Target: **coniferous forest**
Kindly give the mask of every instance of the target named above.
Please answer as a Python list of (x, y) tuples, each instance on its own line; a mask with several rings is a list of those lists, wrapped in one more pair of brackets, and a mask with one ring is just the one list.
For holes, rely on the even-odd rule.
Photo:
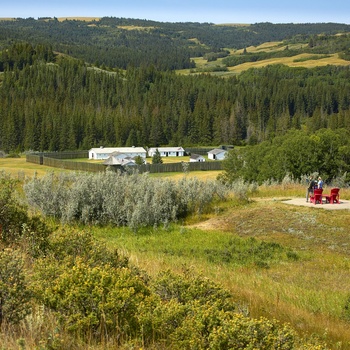
[[(72, 20), (43, 19), (35, 20), (31, 18), (0, 22), (0, 149), (7, 151), (58, 151), (90, 148), (96, 146), (144, 146), (175, 145), (256, 144), (284, 134), (291, 128), (306, 128), (310, 134), (322, 128), (350, 128), (350, 79), (349, 66), (329, 66), (310, 69), (273, 65), (258, 69), (250, 69), (238, 75), (224, 79), (207, 74), (197, 75), (178, 75), (175, 70), (194, 66), (191, 57), (223, 53), (227, 47), (240, 48), (270, 40), (281, 40), (286, 37), (291, 42), (306, 42), (308, 52), (326, 53), (337, 52), (347, 58), (350, 39), (346, 32), (349, 26), (337, 24), (274, 25), (269, 23), (256, 24), (246, 28), (194, 23), (162, 23), (127, 19), (103, 18), (99, 21), (88, 22)], [(135, 30), (123, 29), (131, 25)], [(227, 66), (233, 64), (227, 57)], [(315, 33), (324, 33), (321, 38)], [(190, 38), (197, 38), (200, 44)], [(340, 32), (344, 35), (333, 35)]]

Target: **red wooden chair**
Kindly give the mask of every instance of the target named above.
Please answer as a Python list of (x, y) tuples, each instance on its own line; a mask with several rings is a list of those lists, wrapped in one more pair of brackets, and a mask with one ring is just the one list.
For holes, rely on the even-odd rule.
[(330, 203), (332, 204), (336, 203), (339, 204), (340, 202), (339, 188), (332, 188), (330, 194), (331, 195), (325, 195), (326, 203)]
[(310, 202), (316, 204), (317, 204), (317, 202), (321, 204), (323, 204), (322, 199), (322, 193), (323, 189), (314, 189), (314, 192), (312, 196), (310, 196)]

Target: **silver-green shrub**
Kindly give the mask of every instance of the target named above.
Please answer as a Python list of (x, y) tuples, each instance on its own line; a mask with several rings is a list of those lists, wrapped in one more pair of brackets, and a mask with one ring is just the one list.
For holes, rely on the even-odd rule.
[(180, 217), (193, 213), (201, 214), (216, 200), (223, 200), (228, 194), (228, 188), (216, 181), (203, 182), (195, 178), (185, 177), (178, 182), (169, 180), (151, 178), (148, 174), (127, 174), (109, 172), (94, 174), (79, 173), (54, 175), (50, 173), (41, 178), (35, 177), (27, 182), (24, 187), (29, 204), (40, 209), (44, 215), (60, 218), (64, 222), (72, 222), (77, 221), (86, 224), (111, 224), (119, 226), (129, 226), (134, 229), (144, 226), (165, 225), (176, 220)]

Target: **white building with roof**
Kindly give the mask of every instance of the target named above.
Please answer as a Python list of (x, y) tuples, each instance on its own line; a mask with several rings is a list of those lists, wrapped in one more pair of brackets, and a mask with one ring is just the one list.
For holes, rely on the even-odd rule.
[(148, 155), (151, 157), (153, 157), (157, 150), (159, 151), (161, 157), (180, 157), (185, 155), (185, 150), (181, 147), (153, 147), (148, 150)]
[(205, 158), (201, 155), (195, 154), (191, 154), (190, 158), (190, 162), (205, 162)]
[(117, 152), (124, 155), (125, 156), (130, 157), (134, 157), (139, 156), (145, 159), (147, 154), (146, 150), (142, 147), (100, 147), (98, 148), (93, 148), (89, 150), (89, 159), (102, 160), (109, 158), (113, 153)]
[(208, 159), (215, 160), (223, 160), (225, 158), (227, 151), (223, 149), (214, 149), (208, 152)]

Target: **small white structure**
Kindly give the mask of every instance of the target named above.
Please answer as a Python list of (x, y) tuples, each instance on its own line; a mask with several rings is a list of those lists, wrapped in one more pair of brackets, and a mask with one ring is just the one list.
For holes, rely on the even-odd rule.
[(190, 162), (205, 162), (205, 158), (201, 155), (195, 154), (191, 154), (190, 158)]
[(214, 149), (208, 152), (208, 158), (212, 160), (223, 160), (225, 158), (227, 151), (223, 149)]
[(184, 156), (185, 152), (185, 150), (181, 147), (153, 147), (148, 150), (148, 155), (151, 157), (153, 157), (156, 152), (157, 148), (159, 152), (161, 157), (169, 157), (167, 156), (177, 157)]
[[(119, 152), (115, 152), (107, 158), (103, 164), (106, 165), (114, 165), (129, 166), (133, 166), (137, 165), (136, 162), (136, 157), (131, 157)], [(143, 164), (146, 164), (146, 162), (145, 158), (142, 158), (143, 162)]]
[(89, 159), (93, 159), (100, 160), (106, 159), (111, 155), (116, 152), (120, 152), (118, 153), (123, 154), (126, 156), (133, 157), (139, 156), (143, 158), (146, 158), (147, 153), (145, 149), (142, 147), (115, 147), (109, 148), (102, 147), (98, 148), (93, 148), (89, 150)]

